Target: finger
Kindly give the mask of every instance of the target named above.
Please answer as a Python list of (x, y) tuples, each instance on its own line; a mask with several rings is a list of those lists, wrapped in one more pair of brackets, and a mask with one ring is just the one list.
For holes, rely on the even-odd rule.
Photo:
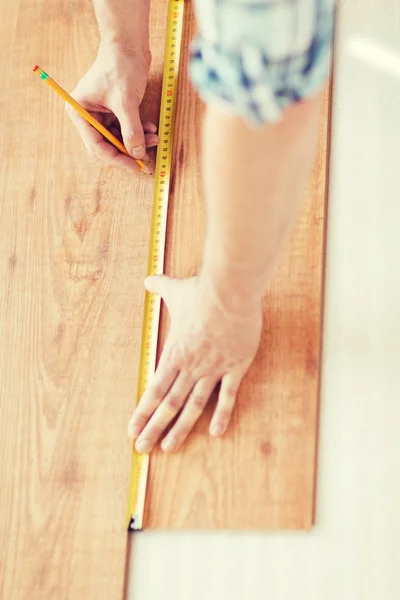
[(158, 145), (160, 141), (160, 140), (159, 136), (153, 133), (149, 133), (145, 134), (145, 143), (147, 148), (153, 147)]
[(233, 410), (240, 384), (244, 374), (243, 370), (241, 369), (226, 374), (222, 379), (218, 401), (210, 426), (210, 434), (216, 437), (222, 435), (227, 429)]
[(203, 412), (206, 405), (216, 385), (217, 381), (214, 377), (205, 377), (198, 381), (188, 399), (177, 421), (163, 441), (161, 446), (163, 451), (168, 452), (172, 452), (177, 450), (185, 440), (200, 416)]
[(161, 402), (139, 437), (135, 446), (137, 451), (146, 453), (150, 452), (168, 426), (185, 403), (188, 395), (193, 387), (193, 379), (190, 374), (181, 372), (162, 402)]
[(143, 131), (146, 133), (157, 133), (157, 127), (153, 122), (149, 121), (144, 123), (143, 124)]
[(152, 381), (140, 400), (130, 420), (128, 427), (128, 436), (132, 439), (137, 438), (158, 406), (162, 401), (179, 373), (179, 370), (166, 360), (162, 356), (158, 367)]
[(75, 110), (70, 116), (78, 131), (89, 153), (108, 165), (119, 167), (132, 172), (139, 172), (139, 167), (135, 160), (121, 153), (111, 144), (93, 127), (82, 117), (76, 111)]
[[(156, 146), (159, 144), (159, 138), (156, 134), (152, 133), (148, 134), (145, 134), (145, 139), (146, 147), (149, 148)], [(112, 126), (108, 128), (111, 134), (112, 133), (122, 144), (123, 142), (120, 130), (115, 126)], [(150, 159), (147, 155), (143, 160), (146, 162)]]
[[(150, 148), (159, 145), (159, 137), (153, 133), (149, 134), (145, 134), (145, 143), (147, 148)], [(119, 128), (112, 126), (108, 128), (111, 133), (123, 144), (122, 136)], [(143, 159), (144, 162), (149, 162), (150, 158), (147, 154)]]
[(131, 101), (115, 106), (114, 111), (120, 123), (122, 136), (125, 147), (131, 156), (137, 159), (143, 159), (146, 155), (145, 137), (139, 111), (139, 104), (135, 101), (131, 100)]

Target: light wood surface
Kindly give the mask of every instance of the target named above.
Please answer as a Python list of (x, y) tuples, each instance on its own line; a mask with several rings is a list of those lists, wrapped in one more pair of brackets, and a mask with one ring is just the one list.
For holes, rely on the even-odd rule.
[[(13, 4), (2, 0), (1, 7), (7, 23), (2, 21), (0, 105), (2, 109), (0, 144), (2, 151), (0, 182), (0, 212), (2, 228), (0, 239), (0, 441), (0, 597), (4, 600), (24, 598), (68, 600), (94, 599), (112, 600), (122, 598), (127, 538), (125, 524), (131, 448), (126, 435), (127, 424), (135, 402), (136, 382), (153, 179), (101, 167), (88, 155), (71, 122), (65, 117), (63, 101), (31, 72), (36, 62), (70, 91), (94, 59), (99, 37), (90, 1), (50, 2), (39, 3), (28, 0)], [(153, 12), (152, 30), (155, 41), (154, 61), (145, 116), (158, 119), (165, 19), (163, 6)]]
[[(208, 427), (216, 401), (211, 402), (181, 452), (165, 457), (160, 450), (153, 451), (150, 463), (150, 478), (145, 519), (145, 528), (192, 529), (309, 529), (313, 519), (322, 307), (322, 298), (328, 105), (327, 97), (321, 128), (321, 140), (315, 168), (307, 192), (307, 198), (289, 247), (272, 283), (264, 303), (264, 327), (260, 351), (242, 387), (231, 425), (226, 435), (219, 439), (209, 438)], [(165, 271), (168, 275), (181, 277), (194, 275), (198, 269), (204, 230), (204, 222), (201, 192), (199, 149), (202, 105), (189, 85), (187, 74), (187, 52), (182, 61), (175, 139), (174, 172), (170, 204)], [(187, 3), (185, 47), (194, 34), (194, 18)], [(165, 339), (168, 318), (164, 309), (161, 338)]]
[[(99, 39), (90, 2), (71, 1), (67, 4), (26, 0), (11, 4), (1, 0), (1, 34), (0, 209), (2, 232), (0, 239), (0, 440), (0, 592), (1, 600), (35, 598), (114, 600), (123, 595), (126, 548), (125, 515), (130, 454), (125, 430), (135, 398), (152, 189), (152, 180), (101, 167), (88, 156), (71, 123), (65, 118), (62, 101), (30, 72), (36, 62), (70, 91), (94, 58)], [(324, 150), (322, 145), (313, 185), (291, 247), (265, 303), (266, 325), (262, 349), (245, 385), (230, 433), (222, 441), (208, 440), (205, 415), (183, 452), (167, 460), (156, 452), (152, 457), (147, 518), (148, 528), (231, 527), (307, 527), (311, 524), (314, 472), (321, 307), (320, 303), (323, 233)], [(201, 108), (182, 71), (166, 273), (182, 276), (196, 272), (201, 242), (202, 209), (198, 187), (200, 166), (196, 150)], [(161, 0), (152, 3), (153, 67), (143, 116), (157, 121), (167, 4)], [(187, 28), (186, 43), (193, 26)]]

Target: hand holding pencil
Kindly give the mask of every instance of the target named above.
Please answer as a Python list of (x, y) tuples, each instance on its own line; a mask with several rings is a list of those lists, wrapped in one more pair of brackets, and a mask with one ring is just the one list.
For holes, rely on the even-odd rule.
[[(39, 67), (35, 66), (34, 71), (66, 101), (68, 114), (76, 126), (89, 152), (107, 164), (119, 167), (131, 172), (140, 170), (146, 173), (151, 174), (145, 163), (149, 161), (145, 149), (158, 144), (159, 139), (156, 133), (156, 126), (152, 123), (146, 123), (142, 126), (140, 121), (138, 106), (131, 106), (130, 112), (125, 106), (118, 106), (119, 120), (113, 111), (106, 106), (110, 104), (105, 91), (112, 96), (112, 90), (93, 90), (84, 92), (85, 76), (74, 93), (75, 99), (71, 96)], [(139, 150), (134, 151), (131, 144), (131, 154), (127, 151), (127, 141), (136, 146), (139, 142)], [(117, 104), (118, 92), (114, 90), (114, 104)], [(82, 104), (77, 101), (76, 97), (83, 98)], [(94, 100), (97, 95), (98, 101)]]

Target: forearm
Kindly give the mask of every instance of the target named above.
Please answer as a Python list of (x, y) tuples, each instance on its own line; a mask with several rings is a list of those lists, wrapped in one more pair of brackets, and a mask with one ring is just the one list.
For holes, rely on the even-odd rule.
[(212, 278), (213, 286), (224, 302), (237, 309), (259, 304), (284, 246), (304, 196), (305, 189), (315, 154), (320, 118), (322, 93), (311, 99), (297, 104), (288, 109), (279, 123), (251, 130), (240, 118), (223, 113), (211, 106), (207, 107), (203, 135), (203, 154), (204, 186), (207, 214), (207, 230), (202, 271), (203, 277)]
[(145, 51), (149, 50), (149, 18), (150, 0), (93, 0), (94, 7), (100, 33), (102, 43), (118, 44), (128, 50), (135, 50), (139, 47)]

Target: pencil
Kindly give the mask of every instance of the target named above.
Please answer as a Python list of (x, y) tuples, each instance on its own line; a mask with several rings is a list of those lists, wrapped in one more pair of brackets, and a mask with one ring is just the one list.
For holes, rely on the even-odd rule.
[[(37, 65), (36, 65), (33, 70), (42, 79), (67, 102), (88, 122), (119, 150), (124, 154), (131, 157), (123, 144), (83, 107), (60, 86), (46, 73)], [(138, 159), (134, 159), (142, 171), (151, 176), (151, 173), (143, 161)]]

